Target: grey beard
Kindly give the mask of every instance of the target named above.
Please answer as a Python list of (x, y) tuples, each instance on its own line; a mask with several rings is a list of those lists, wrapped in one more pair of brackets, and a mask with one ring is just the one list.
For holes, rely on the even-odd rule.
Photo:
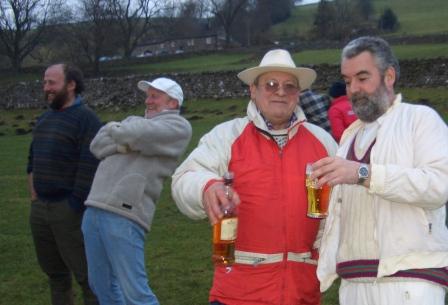
[(387, 93), (383, 85), (372, 94), (368, 94), (363, 92), (359, 92), (355, 93), (351, 96), (351, 100), (352, 106), (354, 112), (358, 117), (361, 121), (370, 123), (377, 119), (386, 112), (390, 105), (388, 98)]

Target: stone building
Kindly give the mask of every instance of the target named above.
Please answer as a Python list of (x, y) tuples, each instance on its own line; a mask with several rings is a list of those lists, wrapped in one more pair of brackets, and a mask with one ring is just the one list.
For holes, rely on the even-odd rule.
[(133, 53), (133, 56), (138, 57), (146, 57), (162, 55), (175, 54), (190, 52), (209, 51), (218, 50), (222, 49), (224, 42), (217, 34), (210, 34), (208, 35), (203, 35), (191, 37), (173, 38), (150, 42), (141, 44), (137, 46)]

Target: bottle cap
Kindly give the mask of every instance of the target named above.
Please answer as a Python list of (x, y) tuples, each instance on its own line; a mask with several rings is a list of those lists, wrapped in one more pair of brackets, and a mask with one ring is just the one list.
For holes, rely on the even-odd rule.
[(306, 174), (307, 176), (312, 174), (312, 163), (307, 163), (306, 166)]
[(233, 182), (234, 176), (233, 172), (226, 172), (223, 176), (225, 186), (226, 185), (231, 185)]

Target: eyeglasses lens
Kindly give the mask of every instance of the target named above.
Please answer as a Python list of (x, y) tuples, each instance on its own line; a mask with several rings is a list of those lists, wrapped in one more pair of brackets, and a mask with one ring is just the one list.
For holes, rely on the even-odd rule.
[[(274, 80), (270, 80), (266, 82), (265, 86), (265, 90), (270, 93), (274, 93), (278, 91), (280, 89), (280, 85), (278, 81)], [(298, 91), (298, 87), (295, 85), (291, 83), (287, 83), (282, 86), (284, 92), (288, 95), (296, 94)]]

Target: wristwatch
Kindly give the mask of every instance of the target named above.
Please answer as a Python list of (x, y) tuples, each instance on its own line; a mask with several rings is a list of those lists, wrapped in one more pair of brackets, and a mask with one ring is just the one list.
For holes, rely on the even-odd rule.
[(369, 165), (364, 163), (361, 163), (359, 168), (358, 169), (358, 184), (362, 184), (368, 179), (370, 174), (369, 169)]

